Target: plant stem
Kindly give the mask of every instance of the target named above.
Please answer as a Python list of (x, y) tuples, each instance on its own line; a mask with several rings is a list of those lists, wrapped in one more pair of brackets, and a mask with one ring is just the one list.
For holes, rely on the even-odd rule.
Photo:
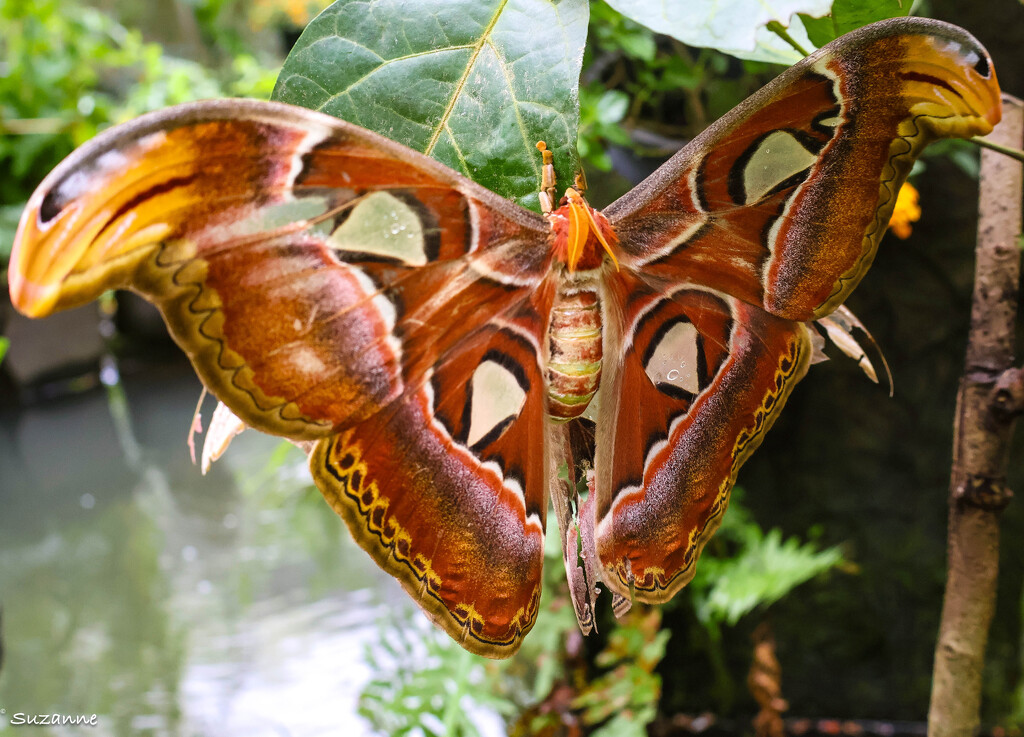
[[(1012, 367), (1021, 255), (1016, 245), (1021, 231), (1022, 165), (998, 152), (982, 151), (980, 182), (977, 259), (970, 331), (957, 405), (949, 502), (948, 573), (935, 659), (928, 737), (973, 737), (979, 729), (982, 677), (987, 637), (995, 606), (999, 547), (999, 517), (1012, 495), (1006, 485), (1009, 445), (1021, 402), (1007, 402), (1006, 386), (1020, 372)], [(991, 136), (1001, 146), (1019, 147), (1024, 136), (1024, 108), (1019, 100), (1005, 96), (1003, 119)]]
[(1001, 145), (987, 138), (975, 136), (968, 140), (982, 148), (986, 148), (1000, 153), (1018, 160), (1024, 163), (1024, 150), (1007, 146)]
[(770, 21), (767, 25), (768, 30), (777, 35), (805, 57), (810, 53), (800, 45), (788, 32), (786, 28), (778, 21)]

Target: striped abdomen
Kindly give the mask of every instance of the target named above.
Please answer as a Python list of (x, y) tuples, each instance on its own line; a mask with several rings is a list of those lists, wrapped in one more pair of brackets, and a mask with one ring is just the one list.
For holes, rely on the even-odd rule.
[(548, 390), (548, 411), (553, 418), (566, 420), (581, 416), (596, 392), (600, 381), (602, 354), (602, 330), (600, 300), (595, 285), (582, 287), (572, 283), (561, 286), (553, 308), (549, 331)]

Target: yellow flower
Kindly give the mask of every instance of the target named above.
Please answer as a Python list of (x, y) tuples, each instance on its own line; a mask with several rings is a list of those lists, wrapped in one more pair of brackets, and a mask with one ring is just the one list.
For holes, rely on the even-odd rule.
[(329, 0), (254, 0), (251, 20), (256, 27), (261, 28), (283, 16), (288, 18), (294, 25), (302, 27), (306, 25), (313, 16), (329, 4)]
[(890, 219), (889, 228), (898, 238), (905, 239), (910, 236), (912, 229), (911, 223), (916, 222), (920, 219), (921, 211), (919, 204), (919, 192), (907, 181), (902, 186), (898, 194), (894, 209)]

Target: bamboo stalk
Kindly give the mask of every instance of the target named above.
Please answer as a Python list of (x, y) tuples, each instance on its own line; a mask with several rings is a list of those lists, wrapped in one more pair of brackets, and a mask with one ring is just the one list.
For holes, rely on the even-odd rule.
[[(928, 737), (973, 737), (979, 730), (984, 652), (995, 605), (999, 549), (999, 517), (1012, 495), (1005, 482), (1014, 421), (1024, 408), (1021, 369), (1014, 369), (1014, 332), (1019, 298), (1022, 171), (1020, 163), (993, 150), (981, 151), (978, 239), (972, 313), (965, 363), (958, 396), (949, 502), (948, 573), (934, 665)], [(1024, 135), (1024, 108), (1019, 100), (1005, 95), (1003, 119), (989, 138), (996, 144), (1020, 149)]]

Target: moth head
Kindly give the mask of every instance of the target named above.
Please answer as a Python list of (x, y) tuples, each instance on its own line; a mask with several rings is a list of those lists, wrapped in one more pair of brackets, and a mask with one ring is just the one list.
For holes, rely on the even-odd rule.
[(587, 250), (588, 244), (595, 240), (600, 244), (618, 269), (619, 265), (612, 246), (616, 239), (611, 226), (601, 213), (594, 210), (586, 201), (583, 196), (576, 188), (570, 187), (565, 194), (565, 204), (559, 211), (566, 211), (568, 226), (565, 259), (569, 271), (574, 272)]

